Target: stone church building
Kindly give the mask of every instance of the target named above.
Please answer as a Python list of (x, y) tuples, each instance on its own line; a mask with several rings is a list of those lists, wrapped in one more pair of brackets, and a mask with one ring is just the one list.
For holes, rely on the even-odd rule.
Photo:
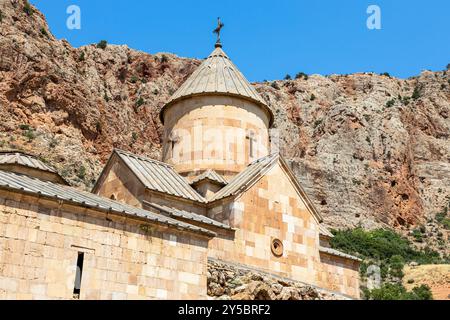
[(264, 100), (244, 77), (217, 43), (213, 52), (171, 98), (161, 111), (161, 120), (164, 125), (164, 144), (162, 162), (115, 149), (91, 192), (84, 192), (69, 186), (54, 169), (30, 155), (19, 152), (0, 152), (0, 299), (207, 299), (207, 268), (210, 261), (218, 261), (252, 269), (304, 283), (348, 297), (359, 298), (359, 259), (329, 248), (329, 240), (332, 234), (321, 225), (323, 219), (310, 200), (282, 156), (271, 147), (270, 129), (274, 116)]

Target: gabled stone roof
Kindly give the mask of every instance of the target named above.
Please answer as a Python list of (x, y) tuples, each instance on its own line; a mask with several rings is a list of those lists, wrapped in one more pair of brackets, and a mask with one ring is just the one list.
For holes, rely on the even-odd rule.
[(102, 197), (97, 195), (79, 190), (75, 188), (37, 179), (29, 176), (0, 170), (0, 189), (34, 195), (53, 199), (87, 208), (120, 215), (125, 215), (139, 219), (141, 219), (160, 224), (168, 225), (180, 229), (201, 233), (210, 237), (217, 236), (214, 232), (203, 228), (162, 215), (151, 212)]
[(218, 46), (211, 54), (181, 86), (172, 96), (161, 111), (160, 116), (162, 122), (164, 122), (164, 110), (170, 105), (180, 100), (190, 97), (199, 95), (218, 94), (240, 97), (251, 101), (261, 106), (268, 112), (271, 119), (271, 124), (273, 121), (273, 114), (262, 97), (237, 68), (222, 49)]
[(350, 255), (334, 249), (326, 247), (319, 247), (319, 251), (322, 253), (324, 253), (332, 255), (337, 256), (348, 259), (360, 262), (363, 260), (359, 258), (352, 255)]
[(214, 195), (208, 202), (210, 203), (232, 196), (236, 196), (246, 191), (260, 179), (278, 162), (280, 162), (298, 191), (301, 194), (306, 206), (319, 223), (323, 221), (323, 218), (317, 210), (303, 189), (292, 171), (282, 156), (278, 153), (272, 154), (257, 160), (252, 163), (243, 171), (236, 176), (223, 188), (216, 193)]
[(40, 178), (45, 180), (49, 180), (66, 185), (70, 184), (52, 167), (48, 165), (39, 159), (35, 156), (21, 151), (17, 151), (0, 151), (0, 170), (9, 171), (19, 173), (23, 173), (27, 172), (27, 174), (32, 175), (31, 172), (37, 173), (38, 172), (44, 172), (43, 176), (39, 173)]
[(11, 164), (19, 165), (30, 168), (48, 172), (51, 173), (57, 173), (55, 169), (49, 166), (34, 156), (28, 154), (20, 151), (0, 151), (0, 165), (13, 165)]
[(171, 165), (158, 161), (123, 151), (115, 149), (113, 154), (117, 154), (142, 183), (148, 189), (198, 202), (203, 203), (207, 201), (191, 187), (186, 179), (176, 172)]
[(227, 180), (220, 175), (215, 170), (209, 169), (201, 174), (192, 181), (191, 181), (190, 185), (194, 185), (204, 180), (208, 180), (219, 184), (224, 186), (228, 184)]

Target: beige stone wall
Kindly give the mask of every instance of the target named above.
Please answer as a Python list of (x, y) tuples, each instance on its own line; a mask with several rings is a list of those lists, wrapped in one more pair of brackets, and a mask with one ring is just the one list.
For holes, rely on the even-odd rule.
[(193, 187), (196, 191), (206, 199), (211, 199), (214, 195), (216, 193), (224, 186), (208, 181), (209, 180), (205, 180), (195, 184)]
[[(165, 114), (165, 123), (163, 157), (163, 161), (174, 165), (176, 170), (183, 175), (196, 175), (208, 169), (213, 169), (227, 178), (231, 177), (241, 171), (251, 162), (269, 154), (269, 116), (261, 107), (244, 99), (229, 97), (200, 96), (180, 101), (169, 108)], [(250, 140), (246, 138), (250, 132), (254, 132), (255, 149), (252, 157), (250, 157)]]
[(53, 201), (0, 191), (0, 299), (72, 299), (75, 276), (75, 269), (78, 252), (84, 252), (85, 256), (81, 287), (81, 299), (202, 299), (206, 297), (207, 249), (208, 239), (196, 235), (154, 225), (149, 225), (137, 220), (131, 220), (73, 206), (59, 204)]
[[(293, 185), (283, 171), (282, 167), (277, 164), (272, 168), (268, 174), (261, 179), (230, 206), (223, 206), (229, 216), (228, 220), (232, 227), (237, 227), (235, 243), (214, 239), (210, 242), (210, 256), (224, 260), (234, 261), (242, 263), (298, 280), (315, 284), (319, 261), (319, 242), (318, 223), (308, 211)], [(271, 250), (271, 243), (273, 239), (279, 239), (283, 242), (284, 252), (283, 257), (276, 257)]]
[[(215, 238), (210, 241), (209, 257), (240, 263), (251, 266), (289, 278), (330, 289), (335, 288), (334, 284), (330, 285), (325, 281), (321, 257), (319, 253), (319, 233), (318, 222), (307, 209), (301, 197), (283, 170), (281, 166), (277, 164), (262, 178), (235, 202), (224, 202), (209, 211), (208, 215), (212, 218), (229, 223), (232, 227), (237, 228), (234, 241), (221, 238)], [(337, 291), (357, 297), (356, 292), (359, 285), (354, 272), (345, 266), (340, 269), (341, 260), (334, 262), (331, 258), (325, 262), (336, 269), (328, 270), (337, 276), (340, 281), (344, 281)], [(283, 242), (284, 252), (281, 257), (276, 257), (271, 251), (271, 241), (276, 238)], [(341, 273), (349, 276), (346, 280), (342, 280)]]
[(320, 255), (321, 267), (318, 274), (318, 285), (331, 290), (344, 293), (344, 294), (360, 299), (359, 280), (359, 262), (345, 258), (327, 254), (322, 252)]
[(94, 193), (109, 199), (113, 199), (137, 207), (141, 207), (141, 203), (140, 200), (145, 193), (145, 188), (141, 182), (137, 178), (123, 163), (116, 155), (111, 160), (106, 168), (104, 169), (107, 174), (102, 176), (101, 180), (97, 182)]

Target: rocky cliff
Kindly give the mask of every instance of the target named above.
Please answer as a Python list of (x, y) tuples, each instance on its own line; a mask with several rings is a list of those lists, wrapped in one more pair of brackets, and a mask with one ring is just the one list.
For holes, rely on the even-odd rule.
[[(432, 220), (446, 206), (450, 197), (450, 70), (439, 72), (424, 72), (419, 76), (404, 80), (370, 73), (349, 75), (309, 76), (299, 74), (296, 80), (267, 82), (254, 84), (276, 114), (275, 128), (281, 137), (281, 151), (288, 159), (307, 192), (325, 217), (328, 225), (338, 227), (361, 225), (368, 227), (387, 225), (403, 230), (428, 222), (427, 231), (433, 237), (439, 227)], [(56, 167), (65, 178), (81, 188), (89, 188), (94, 183), (113, 147), (159, 159), (161, 146), (161, 124), (158, 118), (158, 112), (171, 95), (199, 64), (200, 60), (181, 58), (168, 53), (151, 55), (122, 46), (107, 45), (105, 49), (94, 45), (73, 49), (67, 41), (54, 39), (41, 12), (21, 0), (1, 0), (0, 8), (0, 149), (21, 149), (36, 154)]]

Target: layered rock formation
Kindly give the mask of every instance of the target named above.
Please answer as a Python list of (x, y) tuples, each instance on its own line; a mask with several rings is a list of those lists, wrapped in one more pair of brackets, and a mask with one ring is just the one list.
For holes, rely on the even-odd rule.
[[(310, 196), (324, 216), (328, 225), (334, 227), (346, 227), (360, 224), (366, 227), (391, 226), (403, 231), (432, 219), (450, 200), (450, 71), (436, 72), (425, 71), (420, 76), (405, 80), (372, 74), (362, 74), (300, 77), (294, 80), (257, 83), (256, 87), (276, 114), (275, 128), (280, 136), (280, 149), (287, 158)], [(104, 49), (91, 45), (75, 49), (65, 40), (56, 40), (49, 30), (44, 17), (37, 9), (25, 10), (24, 0), (5, 0), (0, 3), (1, 16), (0, 29), (0, 149), (21, 149), (36, 154), (56, 167), (65, 178), (81, 188), (90, 188), (100, 172), (112, 149), (118, 148), (155, 158), (160, 158), (161, 142), (161, 125), (158, 118), (159, 111), (172, 94), (199, 64), (199, 60), (180, 58), (170, 54), (151, 55), (122, 46), (109, 45)]]
[(349, 298), (301, 283), (286, 279), (279, 278), (272, 275), (249, 269), (244, 267), (215, 260), (208, 260), (208, 296), (213, 299), (226, 300), (349, 300)]

